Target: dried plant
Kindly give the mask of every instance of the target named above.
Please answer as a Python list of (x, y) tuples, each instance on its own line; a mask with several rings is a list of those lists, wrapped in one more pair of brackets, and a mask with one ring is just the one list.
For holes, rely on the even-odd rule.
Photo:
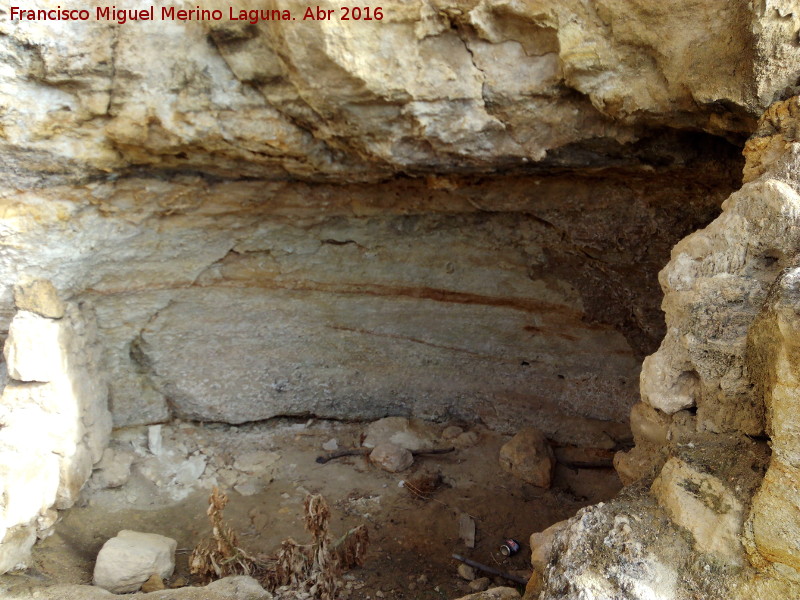
[(236, 533), (224, 523), (222, 513), (228, 501), (227, 496), (215, 487), (209, 499), (209, 505), (207, 512), (212, 525), (212, 534), (213, 540), (205, 540), (198, 545), (191, 554), (189, 561), (190, 572), (199, 576), (206, 581), (231, 575), (254, 575), (258, 570), (258, 562), (239, 546)]
[(442, 475), (438, 472), (426, 472), (421, 473), (415, 477), (407, 479), (403, 483), (403, 487), (416, 496), (422, 499), (428, 499), (443, 484)]
[(352, 529), (334, 543), (333, 548), (340, 570), (344, 571), (359, 566), (363, 566), (367, 548), (369, 543), (368, 531), (365, 525), (361, 525)]
[(301, 545), (291, 538), (284, 540), (276, 556), (252, 555), (239, 546), (236, 534), (223, 520), (222, 513), (228, 499), (225, 494), (214, 488), (209, 499), (208, 515), (212, 525), (212, 539), (202, 541), (194, 550), (190, 558), (190, 572), (207, 581), (231, 575), (249, 575), (257, 578), (266, 589), (273, 591), (279, 587), (286, 586), (296, 591), (308, 592), (315, 598), (321, 600), (336, 600), (339, 583), (338, 576), (347, 569), (363, 565), (369, 540), (366, 527), (362, 525), (350, 530), (333, 544), (328, 531), (331, 510), (322, 495), (309, 495), (305, 501), (305, 527), (314, 539), (310, 545)]

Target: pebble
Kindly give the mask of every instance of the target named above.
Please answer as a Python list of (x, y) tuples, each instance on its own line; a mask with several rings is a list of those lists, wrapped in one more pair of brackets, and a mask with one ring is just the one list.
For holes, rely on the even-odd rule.
[(238, 483), (232, 488), (242, 496), (252, 496), (263, 491), (265, 487), (263, 482), (256, 478), (251, 478), (241, 483)]
[(164, 583), (161, 577), (157, 574), (153, 574), (143, 585), (142, 583), (141, 591), (145, 593), (166, 589)]
[(487, 577), (482, 577), (472, 581), (468, 584), (471, 591), (476, 592), (486, 591), (491, 583), (491, 580)]
[(456, 448), (461, 449), (465, 449), (473, 446), (477, 444), (480, 438), (477, 432), (473, 431), (467, 431), (459, 435), (453, 440), (453, 444)]
[(206, 456), (196, 455), (182, 462), (178, 468), (173, 479), (173, 483), (180, 485), (190, 486), (196, 483), (206, 469), (207, 460)]
[(464, 432), (463, 428), (456, 426), (448, 426), (443, 430), (442, 435), (443, 440), (451, 440), (456, 438)]
[(458, 566), (458, 573), (460, 577), (468, 581), (472, 581), (476, 579), (476, 570), (471, 566), (463, 563)]
[(333, 438), (322, 444), (322, 448), (327, 451), (337, 451), (339, 447), (338, 443), (338, 439)]
[(412, 453), (408, 450), (391, 442), (386, 442), (377, 445), (372, 451), (370, 455), (370, 460), (379, 467), (389, 472), (400, 472), (410, 467), (413, 463), (414, 459)]

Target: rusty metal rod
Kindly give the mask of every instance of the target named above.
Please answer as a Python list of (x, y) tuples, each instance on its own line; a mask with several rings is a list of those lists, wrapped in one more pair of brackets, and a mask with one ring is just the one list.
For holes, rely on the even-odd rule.
[(453, 558), (472, 567), (490, 574), (499, 576), (506, 579), (522, 585), (527, 585), (528, 581), (525, 579), (499, 570), (494, 568), (477, 562), (457, 554), (452, 554)]

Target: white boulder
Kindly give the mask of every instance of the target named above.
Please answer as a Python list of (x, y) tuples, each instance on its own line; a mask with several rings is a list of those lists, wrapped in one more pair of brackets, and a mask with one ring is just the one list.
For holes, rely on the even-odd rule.
[(124, 593), (137, 591), (155, 573), (163, 579), (170, 577), (174, 571), (177, 542), (173, 539), (156, 534), (122, 530), (117, 536), (108, 540), (101, 549), (96, 560), (93, 579), (93, 584), (115, 593)]

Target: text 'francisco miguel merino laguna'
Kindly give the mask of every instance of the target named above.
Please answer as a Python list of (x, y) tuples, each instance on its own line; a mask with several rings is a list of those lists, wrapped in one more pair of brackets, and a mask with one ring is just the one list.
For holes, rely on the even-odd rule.
[(229, 21), (246, 21), (253, 24), (263, 21), (291, 20), (318, 21), (336, 20), (347, 21), (378, 21), (383, 19), (382, 7), (373, 7), (343, 6), (337, 9), (328, 9), (309, 5), (295, 14), (291, 10), (261, 9), (243, 10), (229, 5), (227, 15), (220, 9), (204, 9), (200, 6), (190, 9), (178, 9), (174, 7), (161, 7), (158, 12), (153, 6), (143, 9), (118, 9), (114, 6), (96, 7), (92, 9), (64, 9), (59, 6), (53, 9), (26, 9), (14, 6), (10, 7), (10, 19), (22, 21), (87, 21), (93, 18), (98, 21), (114, 21), (121, 25), (131, 21), (152, 21), (159, 17), (163, 21), (221, 21), (226, 15)]

